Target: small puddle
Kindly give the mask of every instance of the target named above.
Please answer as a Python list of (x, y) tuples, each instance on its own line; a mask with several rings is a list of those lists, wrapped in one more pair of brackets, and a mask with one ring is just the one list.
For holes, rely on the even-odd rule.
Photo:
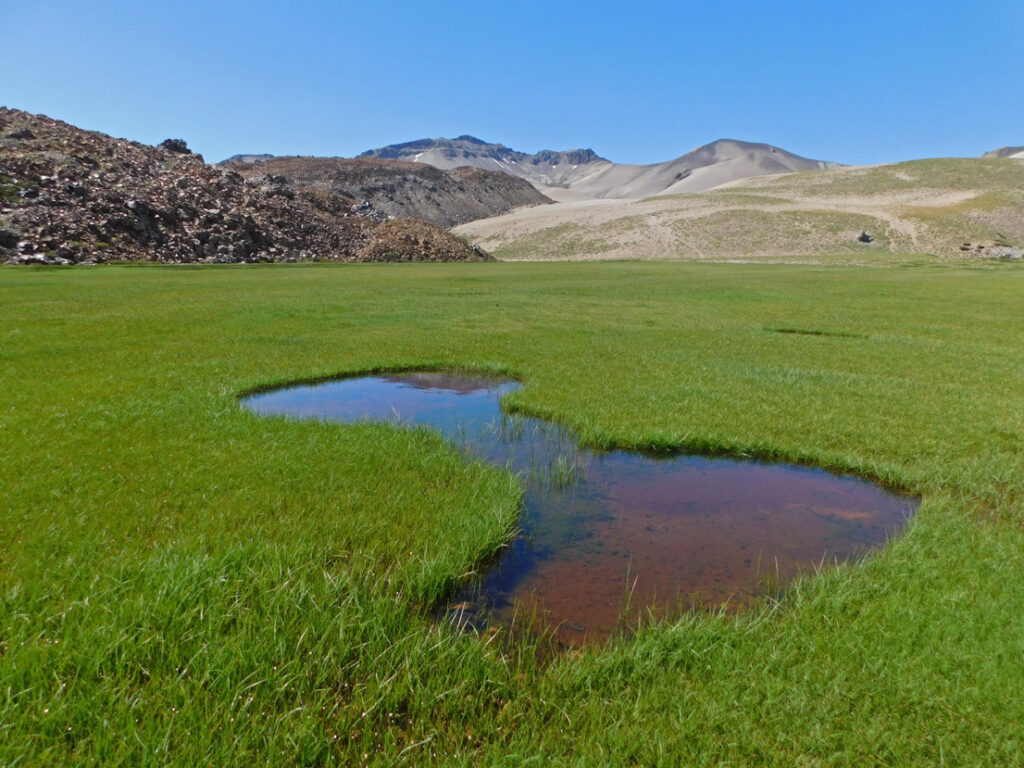
[(551, 626), (561, 642), (572, 645), (604, 638), (641, 614), (668, 615), (700, 605), (749, 605), (785, 584), (803, 570), (861, 555), (899, 530), (918, 504), (915, 499), (883, 489), (873, 483), (821, 469), (755, 461), (676, 454), (654, 456), (625, 451), (597, 452), (581, 447), (567, 429), (538, 419), (502, 413), (500, 397), (521, 387), (517, 382), (470, 374), (420, 372), (346, 379), (271, 391), (245, 398), (242, 405), (258, 413), (349, 422), (369, 420), (433, 427), (468, 453), (519, 473), (526, 489), (519, 536), (504, 550), (495, 566), (453, 597), (446, 610), (452, 620), (472, 626), (512, 623), (515, 611)]

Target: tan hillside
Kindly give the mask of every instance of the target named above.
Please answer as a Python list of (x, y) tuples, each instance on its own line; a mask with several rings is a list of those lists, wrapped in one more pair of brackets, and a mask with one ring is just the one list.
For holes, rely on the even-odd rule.
[(802, 157), (770, 145), (723, 139), (698, 148), (674, 160), (652, 165), (632, 165), (618, 164), (597, 172), (571, 185), (571, 189), (598, 198), (642, 198), (650, 196), (703, 191), (719, 185), (748, 177), (825, 168), (830, 164)]
[(572, 200), (466, 224), (454, 230), (504, 260), (534, 260), (659, 259), (876, 262), (921, 255), (943, 260), (1022, 258), (1024, 249), (1024, 163), (1008, 158), (922, 160), (881, 166), (846, 167), (743, 179), (702, 193), (652, 197), (641, 200)]

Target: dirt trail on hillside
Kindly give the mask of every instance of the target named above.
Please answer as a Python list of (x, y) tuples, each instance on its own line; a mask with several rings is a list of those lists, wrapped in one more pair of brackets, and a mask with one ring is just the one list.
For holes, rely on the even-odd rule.
[[(727, 254), (728, 245), (721, 242), (735, 227), (729, 219), (762, 219), (788, 217), (798, 228), (801, 221), (828, 218), (833, 229), (844, 229), (845, 242), (854, 242), (862, 228), (894, 249), (918, 252), (926, 246), (918, 221), (901, 213), (902, 209), (943, 209), (965, 203), (981, 195), (983, 190), (962, 190), (912, 189), (867, 195), (820, 196), (793, 194), (777, 197), (761, 185), (753, 190), (740, 183), (722, 186), (715, 193), (650, 198), (642, 200), (578, 199), (553, 205), (518, 210), (503, 216), (472, 222), (454, 231), (504, 258), (531, 259), (564, 258), (568, 260), (659, 258), (713, 258)], [(769, 243), (758, 251), (762, 254), (783, 256), (793, 248), (784, 231), (778, 234), (776, 248)], [(592, 243), (600, 239), (601, 249), (567, 247), (559, 257), (558, 242), (569, 242), (588, 237)], [(742, 241), (733, 251), (743, 254)]]

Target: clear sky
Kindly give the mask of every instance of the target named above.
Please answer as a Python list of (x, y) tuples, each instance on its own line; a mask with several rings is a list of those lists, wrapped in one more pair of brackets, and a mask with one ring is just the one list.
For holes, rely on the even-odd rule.
[(390, 0), (198, 2), (0, 0), (0, 104), (45, 114), (88, 128), (149, 143), (180, 137), (211, 161), (248, 152), (350, 156), (372, 147), (419, 138), (470, 134), (525, 151), (587, 147), (616, 162), (648, 163), (671, 159), (719, 137), (768, 142), (805, 156), (848, 163), (870, 163), (939, 156), (974, 156), (1003, 145), (1024, 145), (1024, 2), (1020, 0), (857, 0), (665, 2), (394, 2)]

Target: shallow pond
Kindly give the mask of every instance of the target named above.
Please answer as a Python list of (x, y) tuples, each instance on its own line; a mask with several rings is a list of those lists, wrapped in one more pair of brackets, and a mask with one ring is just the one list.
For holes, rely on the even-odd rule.
[(567, 429), (540, 420), (501, 412), (500, 397), (521, 387), (517, 382), (469, 374), (418, 372), (338, 380), (277, 390), (245, 398), (242, 405), (258, 413), (349, 422), (368, 420), (434, 427), (467, 453), (519, 473), (526, 491), (519, 534), (490, 571), (453, 597), (446, 611), (454, 620), (474, 625), (511, 622), (514, 610), (554, 627), (558, 638), (569, 645), (606, 636), (643, 612), (665, 615), (695, 605), (750, 604), (809, 568), (858, 556), (900, 530), (917, 503), (913, 498), (888, 491), (868, 481), (813, 468), (754, 461), (675, 454), (654, 456), (623, 451), (597, 452), (581, 447)]

